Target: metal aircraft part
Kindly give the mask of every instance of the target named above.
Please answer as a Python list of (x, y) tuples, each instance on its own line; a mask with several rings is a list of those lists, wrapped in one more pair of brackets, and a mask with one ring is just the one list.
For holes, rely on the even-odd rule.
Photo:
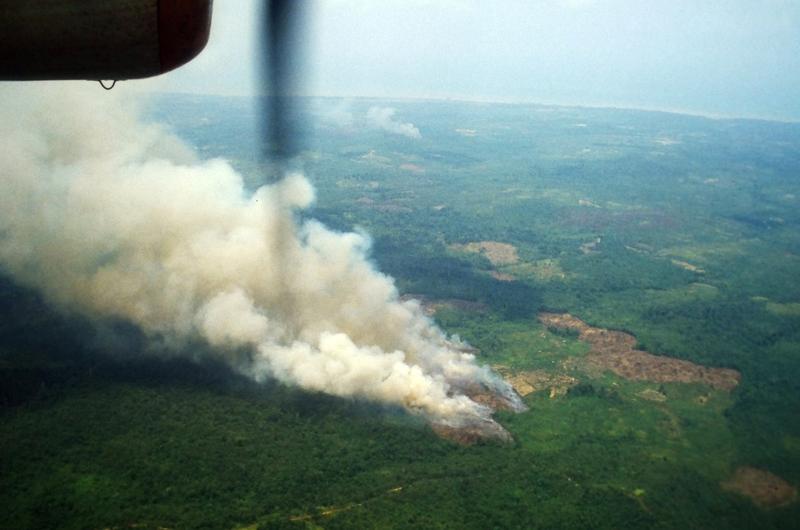
[(166, 72), (184, 64), (200, 53), (207, 43), (210, 27), (212, 0), (1, 0), (0, 5), (0, 80), (112, 79), (117, 80), (149, 77)]

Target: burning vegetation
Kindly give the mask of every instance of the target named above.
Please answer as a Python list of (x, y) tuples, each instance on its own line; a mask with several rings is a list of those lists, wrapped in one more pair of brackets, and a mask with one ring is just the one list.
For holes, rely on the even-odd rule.
[(0, 186), (8, 192), (0, 196), (0, 266), (19, 283), (40, 292), (53, 307), (101, 321), (111, 319), (129, 322), (172, 355), (196, 355), (193, 344), (206, 343), (211, 355), (258, 382), (271, 378), (313, 392), (364, 399), (400, 406), (435, 423), (492, 434), (505, 431), (490, 418), (497, 401), (469, 396), (476, 386), (523, 407), (510, 385), (479, 363), (464, 343), (442, 332), (416, 302), (401, 300), (393, 280), (375, 269), (369, 257), (369, 239), (360, 234), (336, 232), (311, 219), (301, 220), (298, 214), (315, 200), (315, 191), (303, 174), (288, 174), (279, 182), (248, 191), (241, 176), (224, 160), (199, 160), (190, 148), (156, 124), (143, 122), (124, 100), (112, 94), (100, 99), (88, 98), (77, 92), (4, 88), (2, 98), (12, 103), (0, 108), (0, 151), (4, 158)]

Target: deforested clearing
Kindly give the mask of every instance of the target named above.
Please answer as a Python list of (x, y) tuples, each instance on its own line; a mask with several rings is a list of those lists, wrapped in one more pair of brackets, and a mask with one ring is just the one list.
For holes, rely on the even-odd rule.
[(581, 320), (569, 314), (545, 313), (539, 314), (539, 319), (545, 326), (558, 329), (577, 331), (579, 339), (589, 344), (591, 348), (584, 361), (587, 366), (601, 370), (609, 370), (625, 379), (659, 382), (704, 383), (714, 388), (728, 391), (732, 390), (739, 384), (741, 377), (740, 373), (734, 369), (705, 367), (688, 361), (649, 353), (635, 348), (637, 342), (635, 337), (628, 333), (590, 326)]

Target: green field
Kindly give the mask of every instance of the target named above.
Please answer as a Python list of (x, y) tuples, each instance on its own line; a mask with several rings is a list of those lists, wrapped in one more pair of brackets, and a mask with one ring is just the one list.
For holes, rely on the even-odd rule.
[[(308, 394), (276, 383), (258, 385), (206, 360), (153, 356), (143, 336), (122, 322), (87, 323), (77, 316), (55, 314), (36, 295), (5, 280), (0, 285), (0, 528), (789, 528), (798, 525), (800, 502), (763, 506), (723, 486), (741, 466), (770, 472), (796, 489), (800, 480), (800, 125), (765, 121), (723, 120), (644, 111), (449, 102), (354, 100), (306, 100), (301, 128), (305, 138), (301, 167), (317, 188), (317, 204), (304, 214), (339, 230), (363, 230), (372, 237), (372, 256), (379, 269), (395, 278), (400, 293), (441, 302), (433, 318), (449, 333), (457, 334), (479, 350), (479, 361), (500, 367), (508, 375), (533, 371), (576, 380), (562, 392), (535, 391), (525, 396), (528, 412), (495, 416), (516, 439), (511, 445), (488, 442), (466, 447), (438, 438), (422, 419), (377, 404)], [(151, 102), (148, 112), (190, 143), (202, 158), (225, 157), (242, 172), (251, 190), (263, 183), (268, 169), (259, 162), (252, 107), (246, 99), (166, 95)], [(593, 326), (632, 333), (642, 350), (711, 367), (732, 368), (741, 373), (741, 383), (731, 392), (696, 383), (638, 381), (586, 367), (589, 346), (575, 334), (545, 327), (536, 318), (541, 311), (568, 312)], [(388, 106), (421, 131), (419, 139), (368, 128), (360, 121), (371, 106)], [(516, 259), (499, 261), (470, 243), (499, 242), (516, 248)], [(328, 119), (330, 108), (344, 109), (354, 121), (344, 126)]]

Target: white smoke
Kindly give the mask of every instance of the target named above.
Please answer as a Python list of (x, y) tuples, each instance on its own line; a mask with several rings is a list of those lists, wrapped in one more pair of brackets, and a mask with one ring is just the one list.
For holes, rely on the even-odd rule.
[(240, 177), (223, 159), (196, 161), (191, 149), (157, 125), (144, 123), (114, 96), (84, 88), (90, 98), (66, 89), (1, 87), (0, 93), (0, 266), (20, 283), (39, 289), (55, 307), (99, 318), (114, 317), (132, 322), (151, 338), (165, 339), (178, 351), (191, 341), (201, 339), (236, 370), (257, 380), (269, 378), (334, 395), (360, 397), (397, 405), (450, 425), (489, 420), (491, 410), (466, 396), (464, 390), (479, 384), (519, 405), (508, 385), (459, 349), (459, 340), (446, 337), (422, 312), (416, 302), (400, 302), (392, 279), (376, 271), (367, 259), (369, 243), (364, 235), (334, 232), (314, 221), (297, 222), (296, 212), (312, 203), (315, 191), (302, 175), (292, 174), (279, 183), (247, 193)]
[(394, 108), (373, 106), (368, 109), (366, 117), (369, 125), (374, 128), (415, 139), (421, 138), (421, 134), (418, 128), (411, 123), (406, 123), (398, 121), (394, 118), (396, 111)]

